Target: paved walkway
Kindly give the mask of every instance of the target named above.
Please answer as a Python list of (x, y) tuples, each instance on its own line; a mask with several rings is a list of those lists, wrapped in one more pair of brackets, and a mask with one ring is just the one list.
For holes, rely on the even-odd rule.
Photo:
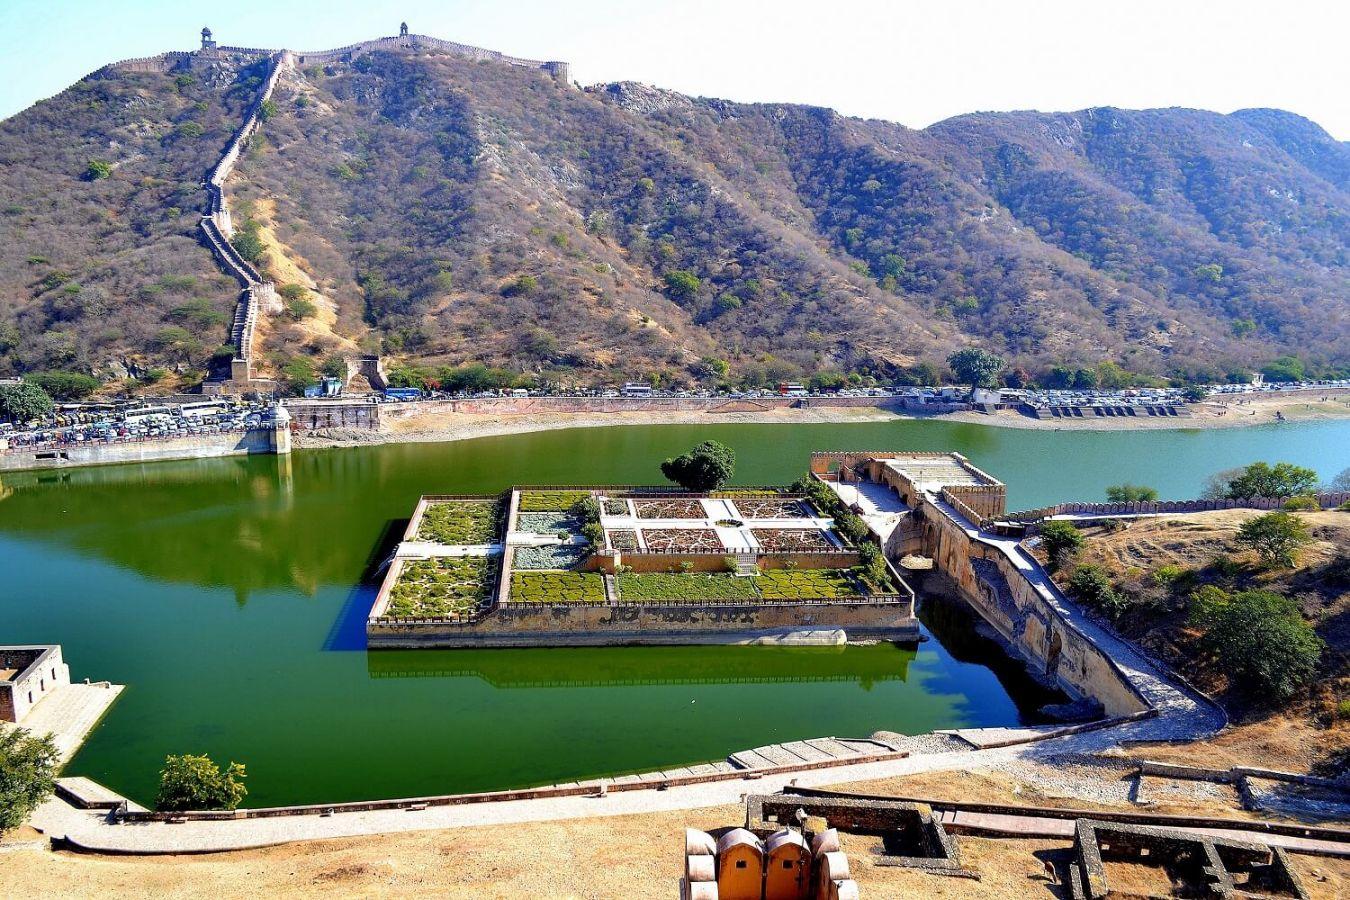
[(57, 747), (62, 765), (68, 761), (123, 690), (123, 686), (101, 682), (90, 684), (79, 683), (62, 686), (40, 700), (23, 719), (19, 726), (37, 735), (50, 735)]

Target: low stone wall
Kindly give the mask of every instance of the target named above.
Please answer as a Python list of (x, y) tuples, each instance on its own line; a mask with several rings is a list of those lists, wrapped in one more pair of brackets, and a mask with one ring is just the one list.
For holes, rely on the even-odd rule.
[(17, 448), (0, 453), (0, 471), (9, 471), (123, 463), (220, 457), (236, 455), (269, 454), (277, 452), (274, 431), (270, 428), (258, 428), (242, 432), (120, 443), (85, 444), (35, 449)]
[(403, 623), (371, 619), (367, 626), (368, 645), (373, 648), (485, 648), (566, 646), (675, 645), (731, 642), (756, 636), (808, 629), (842, 629), (852, 636), (914, 641), (920, 634), (910, 601), (895, 602), (744, 604), (557, 604), (504, 604), (472, 624), (432, 622)]
[[(1010, 521), (1035, 522), (1051, 517), (1068, 515), (1093, 516), (1149, 515), (1171, 513), (1186, 513), (1233, 509), (1273, 510), (1282, 508), (1290, 498), (1270, 498), (1258, 497), (1238, 499), (1199, 499), (1125, 502), (1121, 503), (1067, 502), (1039, 508), (1010, 513), (1003, 517)], [(1350, 501), (1350, 492), (1322, 492), (1313, 494), (1323, 509), (1332, 509)]]

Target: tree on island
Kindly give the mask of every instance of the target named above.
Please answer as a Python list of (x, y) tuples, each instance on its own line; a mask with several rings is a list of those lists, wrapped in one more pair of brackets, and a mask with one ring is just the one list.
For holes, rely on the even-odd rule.
[(686, 453), (662, 462), (661, 469), (664, 476), (689, 491), (706, 492), (718, 489), (733, 476), (736, 455), (732, 449), (716, 441), (701, 442)]
[(35, 384), (25, 382), (17, 385), (0, 385), (0, 419), (19, 424), (40, 418), (51, 413), (53, 409), (52, 399), (42, 388)]
[(948, 357), (948, 364), (959, 382), (971, 385), (972, 390), (981, 387), (992, 387), (996, 385), (999, 374), (1005, 366), (1005, 361), (1002, 357), (979, 348), (965, 348), (955, 352)]
[(1114, 485), (1106, 487), (1106, 495), (1108, 502), (1117, 503), (1152, 501), (1156, 501), (1159, 495), (1156, 489), (1147, 486), (1124, 483), (1118, 485)]
[(234, 810), (248, 793), (241, 780), (245, 778), (245, 766), (232, 761), (224, 772), (207, 755), (186, 755), (168, 756), (161, 774), (159, 791), (155, 806), (158, 811), (215, 810)]
[(23, 728), (9, 728), (0, 733), (0, 835), (22, 825), (35, 808), (47, 799), (54, 790), (58, 751), (49, 736), (38, 737)]

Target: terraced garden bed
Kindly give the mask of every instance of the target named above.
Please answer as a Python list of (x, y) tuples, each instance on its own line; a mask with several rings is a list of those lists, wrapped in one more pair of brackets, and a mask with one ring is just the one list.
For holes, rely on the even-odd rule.
[(605, 596), (603, 577), (596, 573), (564, 572), (512, 572), (509, 602), (543, 604), (587, 602), (604, 602)]
[(620, 598), (622, 602), (727, 600), (757, 600), (760, 596), (754, 582), (758, 579), (722, 574), (627, 573), (616, 576)]
[(603, 511), (605, 515), (614, 516), (626, 516), (630, 514), (629, 507), (627, 501), (619, 499), (606, 499), (603, 504)]
[(580, 564), (589, 556), (589, 547), (574, 545), (552, 545), (536, 547), (519, 547), (514, 552), (512, 565), (513, 569), (546, 570), (569, 569)]
[(731, 574), (681, 573), (626, 573), (615, 576), (621, 602), (631, 603), (668, 601), (697, 603), (703, 601), (789, 602), (799, 600), (826, 600), (868, 594), (872, 590), (865, 580), (861, 569), (778, 569), (766, 571), (757, 576), (739, 577)]
[(490, 598), (494, 587), (499, 557), (454, 557), (406, 561), (397, 581), (391, 588), (389, 604), (383, 615), (387, 617), (409, 617), (432, 618), (467, 615)]
[(832, 599), (845, 596), (865, 594), (867, 590), (860, 573), (852, 569), (776, 569), (767, 571), (752, 579), (764, 599), (772, 601), (786, 601), (802, 599)]
[(753, 529), (752, 533), (762, 549), (768, 552), (832, 550), (838, 549), (828, 538), (823, 531), (816, 529)]
[(581, 523), (566, 513), (561, 511), (521, 513), (517, 515), (516, 530), (535, 534), (556, 535), (562, 532), (576, 533)]
[(681, 552), (705, 550), (724, 550), (723, 545), (714, 530), (697, 528), (685, 529), (644, 529), (642, 533), (647, 550), (651, 552)]
[(416, 539), (447, 545), (478, 545), (494, 543), (497, 539), (500, 502), (495, 500), (430, 501), (425, 509), (417, 531)]
[(632, 530), (621, 529), (608, 531), (608, 535), (609, 547), (623, 551), (637, 551), (639, 546), (636, 532)]
[(735, 498), (734, 502), (742, 517), (752, 519), (779, 519), (798, 518), (811, 514), (799, 498), (780, 497), (778, 498)]
[(570, 509), (575, 503), (591, 495), (590, 491), (547, 490), (545, 491), (524, 491), (520, 493), (517, 509), (519, 513), (532, 512), (563, 511)]
[(695, 499), (677, 499), (642, 499), (633, 501), (639, 518), (648, 519), (702, 519), (708, 516), (700, 502)]

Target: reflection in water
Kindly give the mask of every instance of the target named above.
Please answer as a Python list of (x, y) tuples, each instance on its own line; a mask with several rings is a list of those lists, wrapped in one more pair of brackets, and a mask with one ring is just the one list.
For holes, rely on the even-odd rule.
[(867, 690), (880, 681), (907, 681), (909, 666), (916, 656), (915, 649), (886, 644), (884, 651), (862, 655), (848, 653), (845, 647), (780, 648), (760, 646), (654, 647), (631, 649), (597, 648), (435, 651), (372, 651), (367, 654), (368, 671), (373, 678), (408, 677), (476, 677), (498, 688), (577, 687), (701, 684), (756, 684), (824, 682), (853, 682)]

